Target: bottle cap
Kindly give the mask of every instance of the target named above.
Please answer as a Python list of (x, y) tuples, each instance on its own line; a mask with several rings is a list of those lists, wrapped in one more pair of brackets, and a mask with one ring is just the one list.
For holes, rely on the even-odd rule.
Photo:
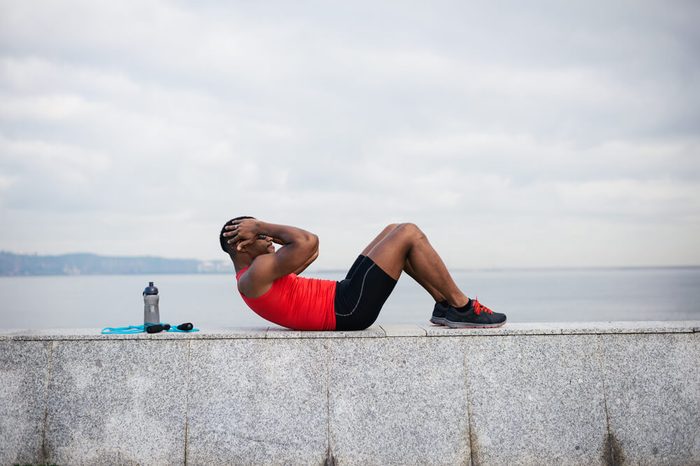
[(145, 288), (143, 292), (143, 295), (158, 295), (158, 288), (154, 286), (154, 282), (149, 282), (149, 286)]

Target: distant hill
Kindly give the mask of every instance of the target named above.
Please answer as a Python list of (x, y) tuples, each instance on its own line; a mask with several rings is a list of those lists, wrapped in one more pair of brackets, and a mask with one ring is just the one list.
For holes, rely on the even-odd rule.
[(149, 256), (123, 257), (102, 256), (89, 253), (80, 253), (50, 256), (16, 254), (8, 252), (0, 251), (0, 276), (62, 275), (159, 274), (227, 273), (233, 270), (231, 262), (219, 261), (202, 261), (191, 259), (169, 259)]

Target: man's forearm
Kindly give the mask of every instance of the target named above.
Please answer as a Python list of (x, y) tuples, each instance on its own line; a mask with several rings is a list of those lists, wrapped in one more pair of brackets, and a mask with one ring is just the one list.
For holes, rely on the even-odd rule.
[(289, 271), (298, 275), (304, 271), (318, 256), (318, 237), (312, 233), (296, 227), (259, 222), (260, 233), (274, 238), (274, 242), (283, 245), (277, 252), (280, 258), (284, 257), (286, 263), (297, 264)]
[(306, 243), (304, 242), (318, 243), (318, 238), (314, 234), (299, 228), (291, 226), (274, 224), (261, 221), (258, 221), (258, 234), (262, 234), (280, 240), (283, 246), (290, 245), (296, 243)]

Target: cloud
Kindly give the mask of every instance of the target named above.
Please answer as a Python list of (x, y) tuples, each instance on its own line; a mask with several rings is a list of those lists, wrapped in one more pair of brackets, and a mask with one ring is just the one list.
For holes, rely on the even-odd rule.
[[(455, 266), (698, 263), (700, 246), (692, 234), (698, 232), (700, 87), (697, 54), (699, 9), (693, 2), (679, 2), (672, 7), (653, 2), (602, 4), (578, 2), (546, 6), (468, 2), (352, 4), (187, 2), (156, 0), (111, 3), (71, 0), (36, 3), (4, 0), (0, 22), (0, 213), (3, 222), (0, 249), (47, 252), (90, 251), (209, 258), (220, 256), (213, 237), (224, 220), (237, 214), (251, 214), (281, 223), (297, 224), (322, 234), (324, 249), (318, 265), (342, 268), (387, 222), (418, 222)], [(35, 231), (35, 216), (51, 221), (50, 234)]]

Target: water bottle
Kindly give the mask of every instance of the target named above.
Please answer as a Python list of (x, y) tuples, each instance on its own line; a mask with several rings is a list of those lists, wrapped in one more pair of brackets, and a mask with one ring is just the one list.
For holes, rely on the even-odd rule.
[(147, 326), (151, 324), (156, 324), (160, 323), (159, 308), (159, 300), (158, 289), (154, 286), (154, 282), (149, 282), (149, 285), (143, 290), (144, 306), (144, 325)]

